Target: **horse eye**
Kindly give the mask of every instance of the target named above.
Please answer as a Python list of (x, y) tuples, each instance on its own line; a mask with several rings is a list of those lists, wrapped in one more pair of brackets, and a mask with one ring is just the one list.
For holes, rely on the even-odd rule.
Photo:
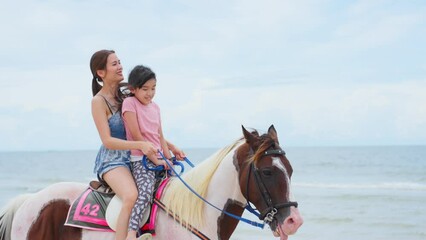
[(272, 170), (270, 169), (264, 169), (263, 168), (262, 173), (265, 177), (269, 177), (272, 176)]

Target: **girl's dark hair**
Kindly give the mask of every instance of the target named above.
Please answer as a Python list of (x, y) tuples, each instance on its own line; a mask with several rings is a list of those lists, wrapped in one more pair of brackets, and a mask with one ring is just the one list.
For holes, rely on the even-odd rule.
[(128, 84), (130, 88), (135, 89), (141, 88), (148, 80), (152, 79), (156, 79), (156, 76), (154, 72), (149, 68), (145, 66), (141, 65), (138, 65), (133, 68), (129, 74), (128, 79)]
[[(109, 55), (115, 53), (115, 51), (113, 50), (99, 50), (93, 54), (90, 60), (90, 68), (92, 75), (92, 93), (94, 97), (98, 92), (99, 92), (102, 87), (102, 86), (99, 82), (103, 81), (101, 77), (97, 75), (97, 70), (105, 70), (106, 68), (107, 60)], [(120, 83), (114, 97), (118, 105), (118, 110), (121, 111), (122, 104), (123, 100), (126, 96), (125, 91), (124, 93), (123, 88), (128, 84)]]

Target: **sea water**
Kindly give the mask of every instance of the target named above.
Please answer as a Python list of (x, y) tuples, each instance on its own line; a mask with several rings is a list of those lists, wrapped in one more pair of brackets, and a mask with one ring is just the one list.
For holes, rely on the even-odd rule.
[[(289, 238), (296, 240), (391, 240), (395, 239), (414, 240), (426, 239), (426, 146), (391, 146), (371, 147), (294, 147), (284, 148), (294, 168), (292, 183), (294, 195), (299, 204), (299, 209), (304, 219), (304, 224), (295, 235)], [(92, 172), (96, 150), (88, 151), (15, 152), (0, 152), (0, 207), (4, 206), (9, 200), (20, 194), (37, 191), (51, 184), (62, 181), (88, 182), (96, 177)], [(268, 228), (262, 229), (240, 222), (235, 233), (231, 238), (236, 240), (275, 239)], [(215, 152), (218, 149), (184, 149), (189, 158), (196, 164)], [(258, 220), (248, 212), (242, 215), (252, 220)]]

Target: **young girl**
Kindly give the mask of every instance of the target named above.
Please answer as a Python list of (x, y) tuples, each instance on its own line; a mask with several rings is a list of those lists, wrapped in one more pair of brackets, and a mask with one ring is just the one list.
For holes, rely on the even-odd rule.
[[(183, 159), (184, 153), (177, 148), (172, 144), (166, 141), (163, 135), (161, 123), (160, 110), (159, 106), (151, 100), (154, 98), (156, 87), (156, 77), (154, 72), (146, 66), (138, 65), (130, 72), (128, 80), (129, 88), (133, 96), (126, 98), (123, 103), (122, 113), (126, 129), (126, 135), (128, 140), (143, 141), (150, 141), (158, 150), (162, 152), (167, 159), (171, 159), (170, 149), (178, 159)], [(144, 150), (131, 150), (131, 168), (139, 193), (137, 200), (131, 214), (128, 233), (127, 240), (131, 240), (136, 239), (137, 230), (141, 227), (139, 223), (144, 213), (147, 209), (152, 200), (155, 181), (155, 173), (143, 167), (142, 160), (143, 154), (148, 157), (147, 165), (151, 168), (157, 165), (162, 165), (167, 169), (168, 165), (161, 157), (158, 153), (144, 152)]]
[(151, 142), (145, 141), (126, 141), (126, 136), (123, 121), (121, 115), (121, 103), (124, 97), (119, 88), (120, 83), (123, 79), (121, 62), (113, 50), (101, 50), (94, 53), (90, 61), (90, 67), (92, 74), (92, 90), (93, 94), (92, 105), (92, 116), (102, 141), (102, 145), (97, 156), (94, 171), (101, 181), (105, 181), (120, 198), (123, 204), (117, 220), (116, 240), (125, 240), (127, 233), (129, 220), (131, 211), (135, 203), (138, 194), (136, 186), (130, 170), (129, 149), (137, 149), (149, 154), (156, 154), (156, 149)]

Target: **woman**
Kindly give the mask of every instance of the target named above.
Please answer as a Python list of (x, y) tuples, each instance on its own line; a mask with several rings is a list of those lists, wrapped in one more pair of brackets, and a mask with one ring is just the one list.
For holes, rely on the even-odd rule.
[(92, 82), (92, 88), (93, 96), (91, 109), (93, 118), (103, 145), (101, 147), (98, 153), (94, 170), (100, 180), (106, 182), (119, 197), (123, 202), (121, 210), (117, 220), (116, 235), (116, 240), (122, 240), (126, 239), (128, 225), (131, 211), (134, 205), (138, 195), (138, 191), (131, 173), (129, 158), (130, 154), (129, 149), (140, 150), (147, 154), (156, 154), (157, 151), (151, 143), (146, 141), (127, 141), (125, 130), (121, 114), (121, 106), (123, 99), (123, 95), (120, 90), (120, 83), (123, 79), (121, 62), (113, 50), (101, 50), (94, 53), (90, 61), (90, 66), (93, 77)]

